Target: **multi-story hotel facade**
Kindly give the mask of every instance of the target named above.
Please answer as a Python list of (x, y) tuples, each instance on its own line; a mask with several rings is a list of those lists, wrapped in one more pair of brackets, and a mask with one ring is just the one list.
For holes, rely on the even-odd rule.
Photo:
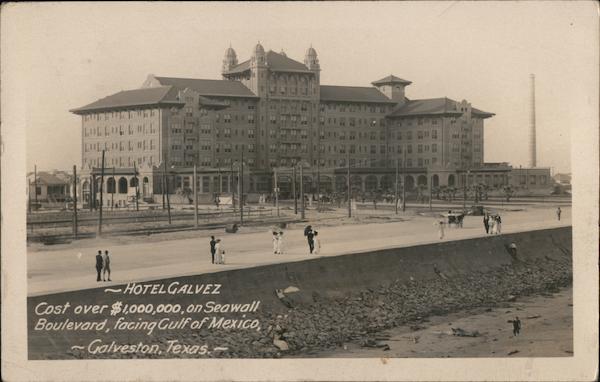
[[(499, 186), (510, 183), (510, 165), (484, 163), (484, 121), (494, 115), (473, 107), (465, 99), (459, 102), (446, 98), (408, 99), (405, 88), (412, 82), (390, 75), (375, 81), (369, 86), (342, 86), (320, 85), (320, 62), (314, 48), (307, 49), (303, 62), (288, 58), (284, 52), (265, 51), (259, 42), (249, 59), (240, 63), (232, 47), (226, 50), (220, 80), (163, 77), (150, 74), (140, 88), (117, 93), (71, 111), (82, 116), (82, 189), (87, 200), (99, 190), (102, 156), (104, 150), (104, 192), (112, 194), (112, 198), (104, 198), (105, 203), (124, 202), (135, 188), (144, 199), (152, 199), (162, 195), (166, 178), (169, 193), (191, 188), (193, 167), (198, 167), (198, 192), (208, 197), (218, 193), (228, 193), (243, 183), (243, 193), (271, 193), (276, 184), (284, 196), (290, 192), (293, 172), (302, 168), (304, 189), (308, 192), (346, 192), (348, 166), (352, 188), (360, 192), (393, 190), (397, 171), (401, 173), (408, 192), (420, 186), (461, 186), (465, 182)], [(243, 182), (237, 179), (243, 162)]]

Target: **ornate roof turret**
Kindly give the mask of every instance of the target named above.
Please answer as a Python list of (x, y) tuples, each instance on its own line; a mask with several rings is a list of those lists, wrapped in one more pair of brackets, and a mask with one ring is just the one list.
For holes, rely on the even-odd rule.
[(257, 63), (260, 64), (265, 64), (266, 60), (265, 51), (263, 47), (259, 41), (255, 47), (254, 50), (252, 57), (252, 61)]
[(237, 56), (234, 50), (231, 46), (226, 50), (225, 55), (223, 60), (222, 71), (222, 72), (226, 72), (230, 70), (235, 66), (238, 64)]
[(307, 50), (305, 56), (304, 62), (307, 67), (312, 70), (320, 70), (319, 62), (316, 50), (311, 45)]

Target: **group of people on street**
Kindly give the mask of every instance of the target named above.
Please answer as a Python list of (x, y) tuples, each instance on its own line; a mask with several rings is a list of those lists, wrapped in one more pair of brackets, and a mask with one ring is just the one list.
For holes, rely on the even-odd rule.
[(483, 222), (486, 234), (501, 234), (501, 228), (502, 220), (500, 214), (492, 214), (484, 213), (483, 218)]
[(110, 277), (111, 273), (110, 262), (110, 258), (108, 250), (105, 250), (104, 257), (102, 254), (102, 250), (98, 250), (98, 254), (96, 256), (96, 266), (97, 276), (97, 282), (104, 281), (112, 281)]
[(221, 239), (217, 239), (216, 240), (214, 236), (211, 236), (210, 244), (211, 258), (212, 264), (225, 264), (225, 251), (222, 244)]

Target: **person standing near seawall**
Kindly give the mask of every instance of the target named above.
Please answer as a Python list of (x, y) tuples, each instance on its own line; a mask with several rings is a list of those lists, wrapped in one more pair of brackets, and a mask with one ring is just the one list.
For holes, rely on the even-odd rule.
[[(110, 277), (111, 273), (110, 263), (110, 259), (108, 250), (105, 250), (105, 254), (103, 260), (104, 261), (103, 276), (104, 281), (112, 281)], [(106, 274), (108, 274), (108, 279), (106, 279)]]
[(559, 222), (561, 219), (561, 214), (562, 212), (560, 207), (558, 207), (556, 211), (557, 217)]
[(484, 213), (483, 218), (483, 222), (486, 234), (490, 233), (489, 232), (489, 226), (488, 217), (487, 213)]
[(103, 267), (103, 263), (102, 252), (103, 251), (99, 250), (97, 255), (96, 256), (96, 264), (97, 278), (97, 282), (100, 282), (101, 280), (101, 274)]
[(215, 258), (216, 248), (215, 250), (216, 241), (214, 236), (211, 236), (210, 244), (211, 260), (213, 265), (215, 262)]

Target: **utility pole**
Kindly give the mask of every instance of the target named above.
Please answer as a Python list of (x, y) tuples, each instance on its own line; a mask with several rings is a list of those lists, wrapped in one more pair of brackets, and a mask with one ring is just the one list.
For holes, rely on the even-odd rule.
[(402, 211), (405, 212), (406, 208), (406, 169), (405, 171), (406, 163), (406, 145), (404, 145), (403, 150), (403, 157), (402, 176), (403, 180), (402, 181)]
[(138, 182), (137, 171), (136, 163), (134, 161), (134, 170), (135, 188), (135, 199), (136, 211), (139, 211), (139, 204), (138, 200), (139, 192)]
[(239, 207), (240, 205), (240, 225), (243, 225), (243, 210), (244, 206), (243, 197), (243, 159), (244, 147), (242, 144), (241, 163), (240, 161), (239, 172), (239, 180), (238, 182), (239, 190), (238, 190), (240, 202)]
[(300, 187), (301, 207), (301, 219), (304, 220), (305, 218), (305, 202), (304, 198), (303, 181), (303, 165), (304, 164), (300, 163)]
[(198, 196), (197, 175), (197, 168), (196, 164), (194, 164), (193, 175), (193, 183), (194, 205), (194, 214), (195, 228), (198, 228), (199, 224), (198, 209)]
[(162, 209), (165, 210), (166, 203), (165, 200), (166, 178), (166, 171), (164, 165), (163, 167), (163, 171), (161, 179), (162, 189)]
[(296, 214), (298, 213), (298, 209), (296, 193), (296, 169), (295, 164), (292, 169), (292, 174), (293, 174), (292, 178), (293, 178), (292, 186), (292, 190), (294, 202), (294, 214)]
[(78, 227), (77, 206), (77, 176), (76, 167), (74, 164), (73, 169), (73, 234), (75, 239), (77, 239), (78, 233)]
[(277, 215), (279, 218), (280, 214), (279, 204), (278, 195), (279, 194), (278, 183), (277, 170), (278, 169), (274, 168), (274, 185), (275, 199), (275, 203), (277, 211)]
[(35, 208), (37, 211), (38, 206), (38, 202), (37, 183), (37, 165), (34, 165), (34, 185), (35, 189), (34, 193), (35, 197)]
[(232, 197), (232, 206), (234, 214), (236, 212), (235, 193), (235, 187), (233, 184), (234, 178), (233, 162), (231, 162), (230, 177), (230, 182), (229, 186), (231, 191)]
[(433, 178), (431, 174), (427, 174), (429, 175), (428, 179), (429, 185), (429, 208), (431, 212), (432, 210), (432, 180)]
[(317, 194), (317, 212), (320, 212), (321, 207), (320, 186), (320, 147), (321, 149), (320, 140), (320, 135), (319, 137), (319, 141), (317, 157), (317, 188), (316, 186)]
[(115, 209), (114, 208), (114, 194), (117, 186), (115, 174), (115, 168), (113, 165), (112, 171), (113, 187), (111, 191), (111, 210)]
[(350, 164), (349, 160), (350, 158), (349, 153), (349, 149), (348, 147), (346, 162), (347, 161), (346, 166), (347, 164), (347, 202), (348, 212), (348, 216), (350, 219), (352, 215), (351, 208), (351, 192), (350, 171)]
[(222, 186), (222, 176), (221, 171), (219, 166), (218, 171), (219, 187), (219, 198), (222, 193), (223, 193)]
[(100, 203), (98, 232), (98, 236), (100, 237), (102, 233), (103, 208), (103, 190), (104, 174), (105, 154), (105, 150), (102, 150), (101, 170), (100, 187)]
[(399, 169), (399, 160), (397, 157), (396, 163), (395, 182), (395, 213), (397, 216), (398, 212), (398, 207), (399, 189), (399, 173), (398, 175)]
[(466, 170), (464, 170), (463, 177), (464, 175), (463, 190), (463, 210), (467, 209), (466, 208), (467, 191), (468, 175)]
[(169, 226), (171, 223), (171, 213), (170, 209), (169, 192), (169, 179), (167, 178), (166, 171), (167, 166), (166, 159), (163, 163), (163, 181), (166, 187), (163, 190), (163, 197), (166, 192), (167, 209), (168, 213), (168, 220)]

